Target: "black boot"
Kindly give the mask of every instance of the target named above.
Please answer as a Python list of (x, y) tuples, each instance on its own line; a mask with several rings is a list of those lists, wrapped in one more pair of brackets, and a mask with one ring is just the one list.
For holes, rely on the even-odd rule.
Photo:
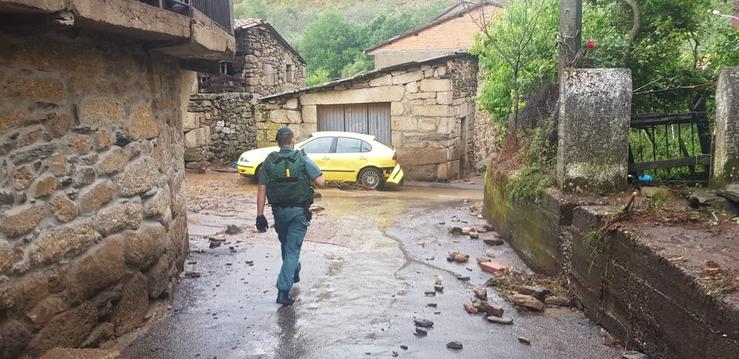
[(289, 292), (288, 290), (278, 290), (278, 296), (276, 302), (276, 303), (280, 304), (284, 306), (288, 306), (293, 304), (294, 300), (290, 297)]
[(299, 274), (301, 270), (301, 265), (302, 264), (298, 263), (296, 270), (294, 274), (294, 283), (298, 283), (300, 282), (300, 278)]

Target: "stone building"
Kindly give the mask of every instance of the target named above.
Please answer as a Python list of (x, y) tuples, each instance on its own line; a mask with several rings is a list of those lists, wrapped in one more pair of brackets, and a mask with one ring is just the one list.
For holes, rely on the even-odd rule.
[(268, 23), (258, 19), (236, 19), (234, 23), (234, 35), (236, 39), (236, 57), (220, 63), (220, 74), (199, 74), (198, 93), (216, 93), (237, 92), (264, 95), (292, 90), (303, 86), (305, 82), (305, 62), (295, 49)]
[(269, 23), (254, 19), (235, 20), (236, 57), (220, 63), (220, 74), (199, 74), (198, 91), (192, 96), (187, 120), (185, 124), (185, 161), (196, 167), (205, 165), (207, 161), (218, 160), (224, 161), (236, 159), (243, 151), (254, 148), (256, 144), (254, 125), (253, 107), (260, 96), (292, 90), (305, 86), (305, 62), (302, 58)]
[(233, 55), (235, 46), (232, 34), (196, 8), (186, 16), (136, 0), (0, 0), (0, 183), (0, 358), (37, 357), (53, 347), (95, 347), (101, 342), (121, 335), (141, 325), (151, 303), (171, 295), (188, 250), (184, 180), (182, 123), (195, 73), (185, 69)]
[(474, 43), (474, 34), (479, 33), (483, 24), (487, 24), (492, 20), (494, 15), (504, 7), (500, 3), (485, 1), (470, 1), (464, 0), (449, 8), (432, 21), (422, 26), (399, 35), (365, 50), (367, 54), (373, 58), (376, 69), (412, 61), (420, 61), (431, 58), (468, 50)]
[(257, 145), (261, 147), (273, 144), (275, 130), (282, 126), (293, 128), (298, 138), (303, 138), (318, 130), (351, 131), (375, 135), (379, 141), (391, 146), (397, 150), (399, 160), (410, 178), (420, 180), (447, 180), (457, 178), (470, 169), (473, 146), (470, 130), (474, 128), (475, 106), (473, 98), (476, 92), (478, 67), (477, 60), (466, 53), (458, 53), (421, 61), (406, 63), (380, 69), (325, 84), (263, 97), (256, 111)]

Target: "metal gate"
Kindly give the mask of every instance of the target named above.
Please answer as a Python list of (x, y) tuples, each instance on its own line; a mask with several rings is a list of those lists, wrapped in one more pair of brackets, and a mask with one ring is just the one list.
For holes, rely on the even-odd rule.
[(345, 131), (372, 135), (376, 137), (377, 141), (387, 145), (391, 145), (390, 103), (372, 103), (368, 104), (325, 105), (318, 105), (318, 131)]
[[(707, 96), (699, 94), (698, 99), (687, 112), (677, 113), (649, 113), (632, 115), (629, 145), (629, 173), (633, 175), (651, 175), (657, 182), (679, 183), (684, 184), (707, 183), (710, 176), (710, 168), (712, 160), (711, 130), (706, 108), (706, 100)], [(695, 99), (684, 94), (688, 101)]]

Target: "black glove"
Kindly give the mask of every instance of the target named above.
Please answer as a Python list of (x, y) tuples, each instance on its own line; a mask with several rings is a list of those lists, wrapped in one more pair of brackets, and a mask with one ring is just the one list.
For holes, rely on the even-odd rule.
[(256, 219), (256, 226), (258, 231), (263, 233), (266, 232), (269, 227), (268, 221), (264, 215), (258, 215)]

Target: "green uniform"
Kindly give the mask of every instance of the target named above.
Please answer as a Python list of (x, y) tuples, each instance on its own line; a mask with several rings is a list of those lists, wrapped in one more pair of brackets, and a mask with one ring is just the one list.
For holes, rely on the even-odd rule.
[(313, 192), (309, 184), (322, 174), (320, 168), (301, 151), (295, 151), (288, 148), (284, 148), (277, 152), (270, 154), (260, 170), (258, 177), (259, 185), (267, 185), (267, 198), (272, 207), (274, 218), (274, 226), (281, 244), (282, 266), (276, 285), (279, 290), (290, 290), (294, 282), (294, 278), (300, 269), (299, 257), (303, 241), (310, 221), (308, 207), (313, 201)]

